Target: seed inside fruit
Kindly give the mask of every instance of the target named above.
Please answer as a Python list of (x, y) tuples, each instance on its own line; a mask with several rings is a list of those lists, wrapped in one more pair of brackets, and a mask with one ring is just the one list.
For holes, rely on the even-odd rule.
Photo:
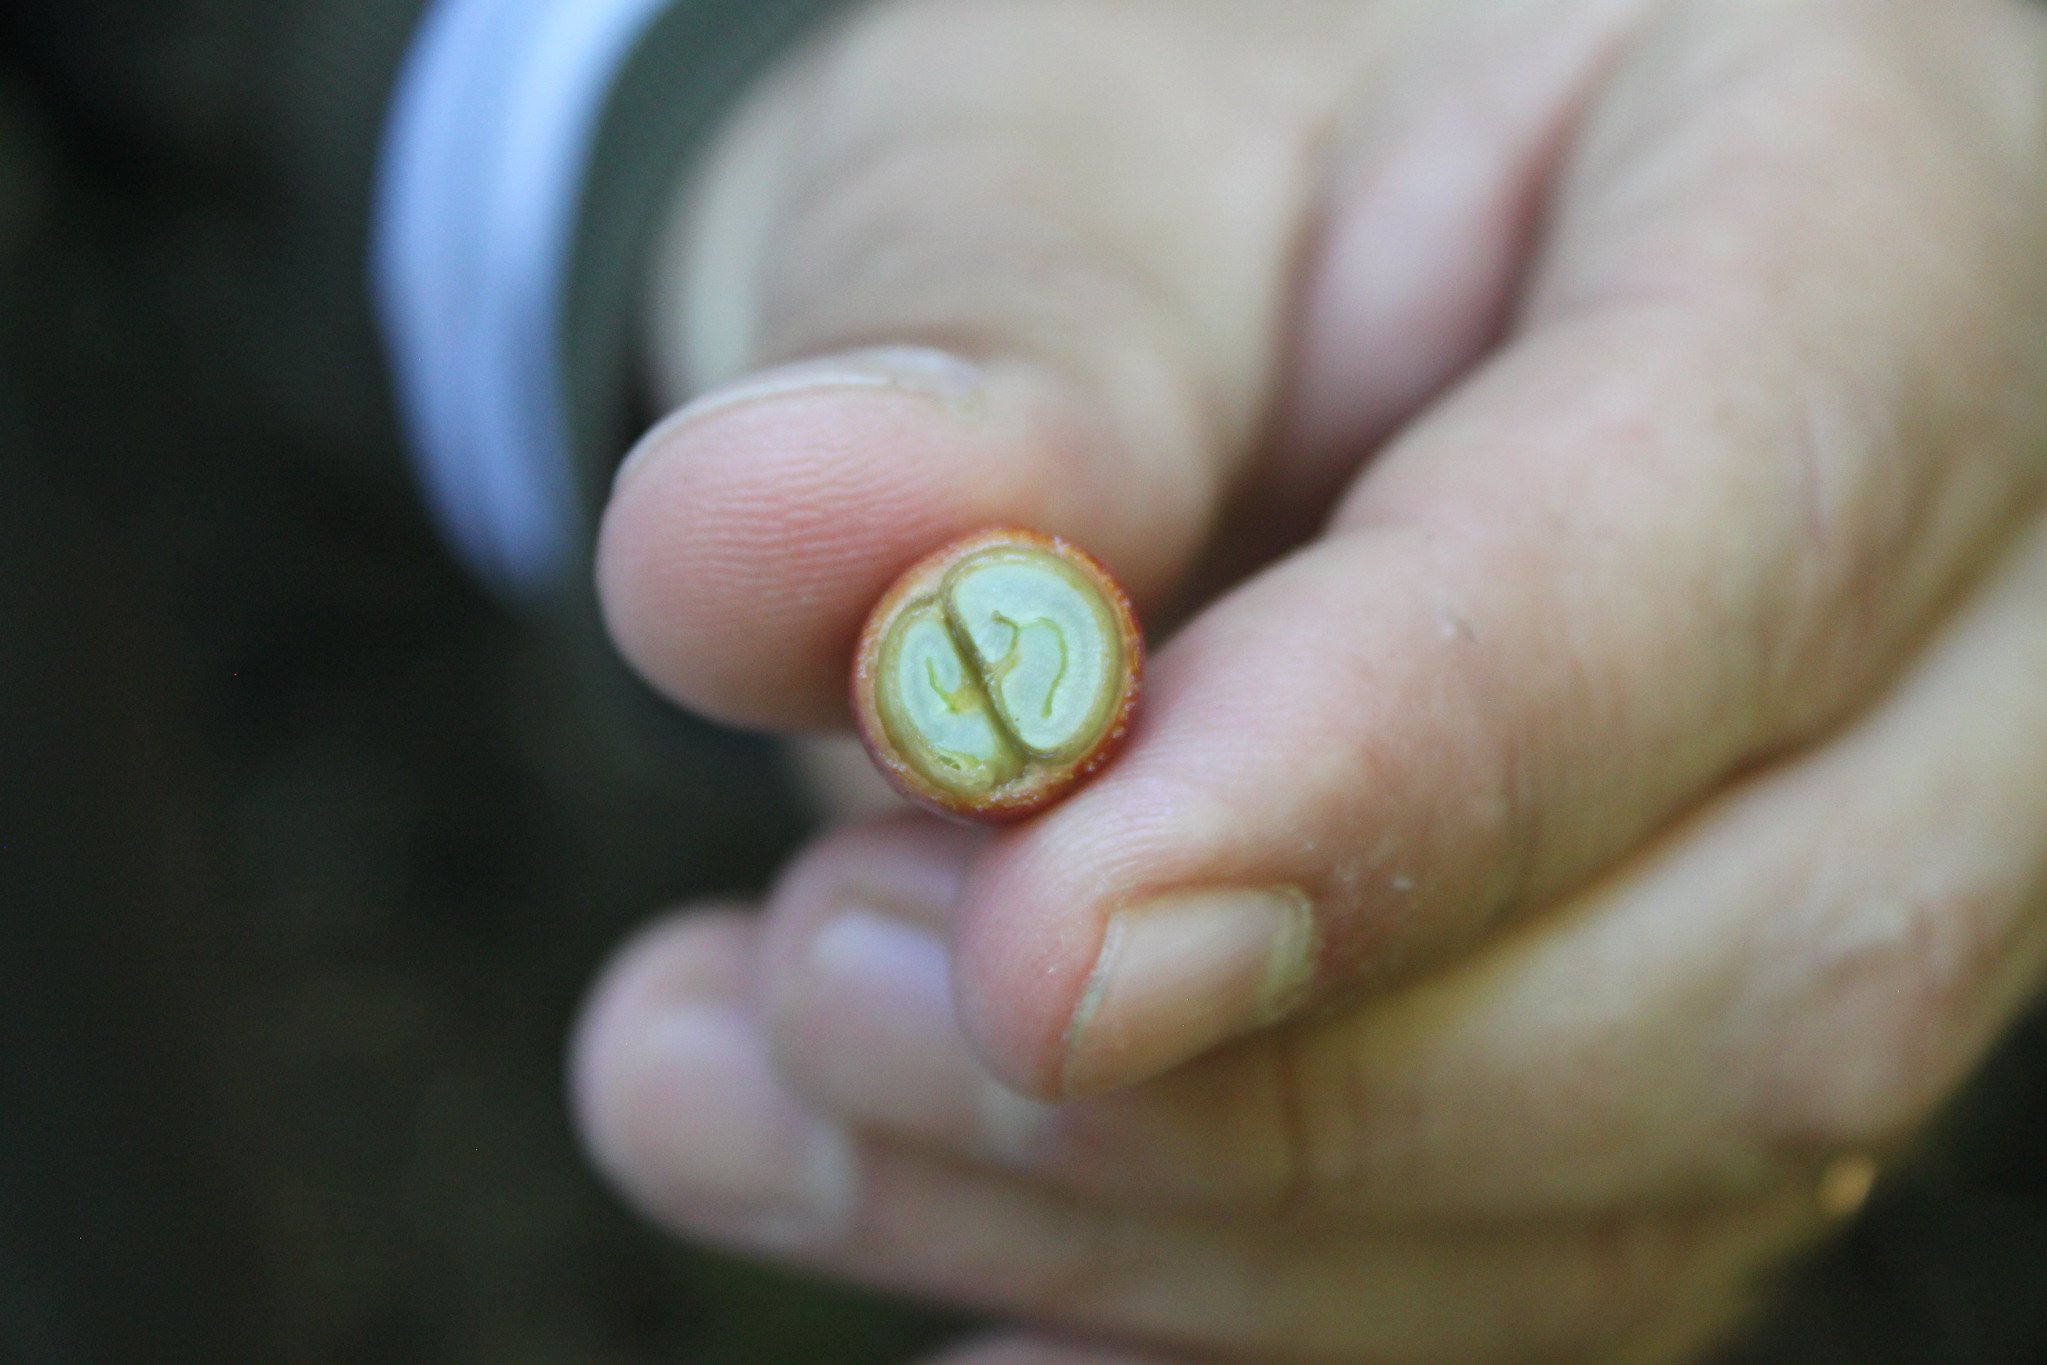
[(983, 681), (967, 668), (938, 599), (928, 599), (905, 610), (884, 643), (877, 697), (885, 730), (899, 752), (927, 779), (947, 791), (970, 797), (984, 796), (1015, 776), (1023, 762), (1013, 742), (995, 718)]
[(1067, 563), (1028, 548), (989, 549), (963, 562), (949, 574), (943, 591), (947, 620), (970, 653), (999, 718), (1012, 740), (1034, 757), (1061, 763), (1080, 756), (1096, 740), (1116, 695), (1121, 643), (1116, 624), (1098, 591)]

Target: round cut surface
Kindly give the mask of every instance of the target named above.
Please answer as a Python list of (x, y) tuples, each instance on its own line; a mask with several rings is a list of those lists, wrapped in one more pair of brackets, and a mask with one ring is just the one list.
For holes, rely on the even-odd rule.
[(941, 815), (988, 824), (1010, 823), (1046, 809), (1100, 772), (1127, 740), (1143, 667), (1143, 639), (1128, 597), (1104, 567), (1071, 543), (1024, 528), (991, 526), (942, 545), (902, 572), (870, 613), (856, 646), (851, 680), (854, 716), (869, 752), (894, 789), (913, 802)]

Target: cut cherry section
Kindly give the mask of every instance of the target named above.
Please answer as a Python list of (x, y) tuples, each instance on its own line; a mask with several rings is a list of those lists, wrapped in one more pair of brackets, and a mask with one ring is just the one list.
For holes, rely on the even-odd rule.
[(853, 707), (870, 755), (899, 792), (923, 807), (958, 818), (994, 824), (1021, 819), (1055, 802), (1104, 766), (1126, 737), (1142, 671), (1143, 640), (1125, 592), (1097, 561), (1062, 539), (1023, 529), (994, 527), (948, 543), (906, 571), (877, 604), (860, 635), (853, 671)]

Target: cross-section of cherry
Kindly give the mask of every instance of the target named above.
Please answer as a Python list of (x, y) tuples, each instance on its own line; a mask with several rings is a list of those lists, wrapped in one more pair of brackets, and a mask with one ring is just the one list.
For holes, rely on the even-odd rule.
[(858, 641), (852, 679), (854, 713), (868, 751), (892, 785), (908, 799), (940, 814), (985, 824), (1025, 819), (1062, 798), (1109, 762), (1127, 735), (1142, 673), (1143, 642), (1134, 613), (1121, 586), (1094, 558), (1062, 539), (1021, 528), (991, 528), (951, 541), (901, 574), (871, 613)]

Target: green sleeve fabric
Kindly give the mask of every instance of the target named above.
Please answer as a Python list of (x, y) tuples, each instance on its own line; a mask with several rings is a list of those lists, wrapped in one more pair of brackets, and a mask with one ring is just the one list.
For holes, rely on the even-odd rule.
[(651, 416), (637, 354), (654, 235), (687, 162), (739, 93), (779, 55), (831, 14), (847, 7), (847, 0), (675, 0), (639, 45), (617, 83), (598, 136), (581, 208), (576, 251), (562, 324), (562, 350), (570, 429), (587, 507), (600, 507), (614, 466)]

